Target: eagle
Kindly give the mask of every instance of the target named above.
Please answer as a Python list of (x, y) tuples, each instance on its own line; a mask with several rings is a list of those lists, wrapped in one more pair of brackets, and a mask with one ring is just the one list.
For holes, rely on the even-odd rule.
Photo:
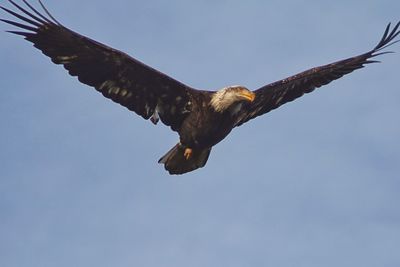
[(241, 85), (229, 86), (216, 91), (199, 90), (191, 87), (135, 59), (124, 53), (75, 32), (64, 26), (53, 17), (40, 0), (41, 12), (27, 1), (23, 0), (24, 5), (8, 0), (16, 9), (12, 10), (2, 6), (0, 8), (20, 21), (1, 19), (5, 23), (18, 27), (18, 31), (6, 31), (21, 36), (51, 59), (53, 63), (62, 65), (72, 76), (76, 76), (80, 82), (94, 88), (104, 96), (132, 111), (155, 124), (160, 121), (179, 134), (179, 142), (159, 160), (170, 174), (183, 174), (205, 166), (213, 146), (225, 138), (234, 128), (300, 97), (343, 76), (363, 67), (367, 64), (379, 62), (373, 59), (377, 56), (391, 52), (382, 50), (400, 41), (395, 39), (399, 34), (400, 21), (392, 28), (390, 22), (386, 27), (383, 36), (373, 49), (365, 53), (329, 64), (313, 68), (284, 79), (271, 83), (253, 91)]

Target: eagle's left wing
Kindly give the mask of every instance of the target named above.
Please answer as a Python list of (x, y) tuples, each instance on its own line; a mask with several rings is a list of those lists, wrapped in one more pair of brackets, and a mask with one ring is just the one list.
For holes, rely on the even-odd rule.
[(256, 95), (255, 100), (242, 111), (238, 116), (236, 127), (256, 117), (264, 114), (288, 102), (292, 101), (306, 93), (310, 93), (315, 89), (331, 82), (357, 69), (363, 68), (365, 64), (374, 63), (380, 61), (371, 60), (371, 58), (390, 52), (379, 52), (383, 49), (399, 41), (393, 41), (400, 33), (399, 29), (400, 21), (390, 32), (390, 23), (387, 27), (382, 38), (376, 47), (370, 51), (366, 53), (330, 64), (313, 68), (290, 77), (262, 87), (254, 92)]
[(151, 118), (153, 122), (158, 121), (158, 115), (162, 122), (177, 131), (180, 127), (182, 122), (190, 111), (191, 97), (200, 92), (146, 65), (122, 52), (83, 36), (61, 25), (46, 9), (43, 4), (39, 1), (48, 16), (44, 16), (25, 0), (22, 0), (28, 8), (24, 8), (13, 1), (8, 1), (27, 16), (24, 16), (4, 7), (0, 8), (21, 20), (26, 24), (13, 21), (1, 19), (3, 21), (26, 31), (8, 31), (24, 37), (51, 59), (54, 63), (63, 65), (70, 75), (75, 76), (83, 83), (93, 87), (106, 97), (118, 103), (146, 119)]

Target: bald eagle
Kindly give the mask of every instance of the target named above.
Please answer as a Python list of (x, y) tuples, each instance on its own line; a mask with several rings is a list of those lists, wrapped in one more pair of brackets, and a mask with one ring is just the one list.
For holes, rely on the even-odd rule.
[(371, 58), (390, 52), (382, 52), (383, 49), (399, 41), (394, 39), (399, 35), (400, 22), (392, 29), (389, 23), (379, 43), (371, 50), (360, 55), (308, 70), (287, 78), (264, 86), (252, 92), (244, 86), (230, 86), (217, 91), (196, 90), (148, 66), (126, 54), (74, 32), (61, 24), (50, 14), (40, 0), (39, 1), (44, 13), (40, 12), (25, 0), (23, 6), (8, 0), (19, 12), (1, 6), (4, 11), (21, 20), (21, 22), (2, 19), (2, 21), (22, 29), (24, 31), (7, 31), (14, 34), (22, 36), (49, 57), (54, 63), (63, 65), (70, 75), (77, 77), (79, 81), (94, 88), (108, 98), (156, 124), (159, 120), (179, 134), (179, 142), (159, 160), (170, 174), (183, 174), (205, 166), (212, 148), (229, 134), (232, 129), (256, 117), (266, 113), (313, 90), (356, 70), (362, 68), (366, 64), (378, 62)]

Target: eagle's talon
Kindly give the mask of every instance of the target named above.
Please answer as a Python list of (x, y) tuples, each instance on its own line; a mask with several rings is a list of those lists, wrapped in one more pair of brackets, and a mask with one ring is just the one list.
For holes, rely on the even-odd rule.
[(184, 158), (185, 156), (186, 160), (189, 160), (192, 155), (193, 151), (192, 149), (188, 148), (186, 148), (184, 152)]

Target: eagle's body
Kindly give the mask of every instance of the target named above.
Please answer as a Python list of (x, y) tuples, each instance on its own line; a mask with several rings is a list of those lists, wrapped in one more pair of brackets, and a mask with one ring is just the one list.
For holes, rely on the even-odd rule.
[[(235, 126), (240, 109), (246, 102), (254, 100), (254, 94), (242, 86), (233, 86), (222, 89), (217, 92), (204, 92), (190, 99), (188, 108), (190, 111), (182, 122), (178, 131), (180, 138), (180, 142), (158, 161), (163, 163), (169, 172), (173, 174), (187, 172), (205, 165), (212, 147), (225, 138), (232, 130)], [(185, 154), (185, 149), (190, 149), (190, 159)]]
[(0, 7), (26, 24), (3, 19), (1, 20), (26, 31), (9, 31), (22, 36), (49, 57), (56, 64), (61, 64), (73, 76), (77, 76), (79, 81), (94, 88), (108, 98), (156, 124), (160, 120), (180, 135), (179, 143), (159, 160), (171, 174), (181, 174), (205, 166), (212, 147), (222, 140), (236, 127), (254, 118), (270, 111), (340, 77), (362, 67), (366, 64), (378, 62), (370, 59), (387, 52), (381, 52), (381, 50), (397, 42), (395, 38), (399, 35), (399, 22), (391, 31), (389, 23), (382, 38), (375, 48), (360, 55), (308, 70), (285, 79), (263, 86), (253, 92), (242, 86), (227, 87), (215, 92), (194, 89), (144, 64), (120, 51), (116, 50), (79, 34), (63, 26), (50, 14), (39, 0), (41, 5), (47, 16), (43, 15), (25, 0), (25, 8), (9, 0), (25, 16), (6, 8)]
[[(203, 149), (212, 147), (226, 137), (231, 131), (235, 125), (236, 119), (240, 106), (244, 104), (245, 101), (252, 101), (244, 97), (237, 100), (231, 100), (221, 106), (221, 100), (217, 101), (215, 105), (212, 105), (222, 92), (235, 91), (245, 92), (249, 90), (242, 86), (232, 86), (223, 89), (215, 93), (204, 93), (195, 98), (191, 98), (192, 106), (190, 114), (184, 120), (179, 131), (181, 143), (193, 148)], [(249, 95), (253, 94), (249, 91)]]

